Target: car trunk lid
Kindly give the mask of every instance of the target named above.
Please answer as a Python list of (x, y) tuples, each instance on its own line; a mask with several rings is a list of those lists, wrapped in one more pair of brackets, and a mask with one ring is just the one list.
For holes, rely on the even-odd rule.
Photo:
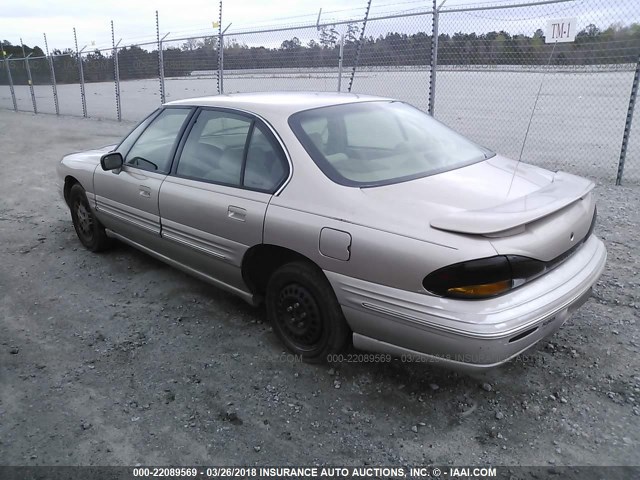
[[(592, 192), (594, 185), (591, 181), (563, 172), (555, 173), (533, 166), (497, 156), (488, 160), (462, 168), (415, 180), (381, 187), (363, 188), (362, 192), (372, 201), (371, 227), (377, 225), (403, 235), (426, 239), (458, 248), (464, 242), (457, 242), (446, 235), (457, 234), (463, 237), (486, 238), (498, 254), (516, 254), (547, 261), (555, 258), (567, 251), (586, 236), (593, 219), (595, 203)], [(432, 231), (427, 235), (430, 226)]]
[(595, 186), (592, 181), (563, 172), (558, 172), (553, 177), (551, 182), (545, 186), (520, 197), (509, 200), (487, 207), (479, 209), (460, 210), (431, 220), (431, 226), (438, 229), (461, 233), (497, 236), (502, 232), (508, 234), (512, 230), (550, 215), (587, 196)]

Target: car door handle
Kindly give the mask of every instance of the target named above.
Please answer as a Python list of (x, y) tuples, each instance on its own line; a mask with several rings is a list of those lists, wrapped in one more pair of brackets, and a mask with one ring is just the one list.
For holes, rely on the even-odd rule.
[(246, 219), (246, 210), (242, 208), (234, 206), (229, 206), (228, 209), (228, 217), (231, 219), (244, 222)]
[(151, 192), (150, 188), (144, 186), (140, 186), (139, 189), (139, 195), (146, 198), (150, 198), (151, 194)]

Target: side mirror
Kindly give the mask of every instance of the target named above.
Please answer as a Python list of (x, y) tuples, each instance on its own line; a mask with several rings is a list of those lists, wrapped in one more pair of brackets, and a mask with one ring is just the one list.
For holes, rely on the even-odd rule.
[(113, 170), (118, 170), (122, 168), (123, 164), (123, 159), (122, 155), (118, 152), (110, 152), (105, 154), (101, 157), (100, 162), (102, 169), (106, 171)]

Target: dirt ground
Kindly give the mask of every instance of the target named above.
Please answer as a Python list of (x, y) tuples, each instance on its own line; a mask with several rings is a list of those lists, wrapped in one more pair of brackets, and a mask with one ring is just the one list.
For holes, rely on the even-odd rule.
[(640, 187), (598, 186), (599, 218), (596, 233), (607, 243), (609, 263), (591, 298), (555, 336), (516, 362), (482, 377), (469, 377), (425, 364), (391, 363), (312, 366), (294, 361), (283, 352), (262, 311), (121, 244), (106, 254), (92, 254), (79, 245), (70, 216), (55, 187), (55, 166), (64, 153), (115, 142), (131, 128), (131, 124), (0, 111), (0, 464), (9, 465), (254, 465), (304, 464), (369, 465), (638, 465), (640, 447), (640, 367), (638, 325), (639, 308)]

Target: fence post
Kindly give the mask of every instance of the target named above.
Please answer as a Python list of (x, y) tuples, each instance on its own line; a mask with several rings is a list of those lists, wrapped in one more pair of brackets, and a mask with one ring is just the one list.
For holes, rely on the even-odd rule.
[(33, 108), (33, 112), (36, 114), (38, 113), (37, 108), (35, 93), (34, 91), (32, 77), (29, 62), (29, 57), (33, 54), (31, 53), (26, 57), (24, 58), (27, 74)]
[(121, 40), (119, 40), (118, 44), (115, 43), (114, 28), (114, 24), (111, 20), (111, 29), (112, 43), (113, 51), (112, 56), (114, 68), (114, 73), (115, 95), (116, 104), (117, 120), (121, 122), (121, 103), (120, 94), (119, 73), (118, 52), (117, 48)]
[(37, 110), (36, 100), (34, 91), (32, 78), (29, 63), (29, 58), (33, 53), (33, 52), (28, 55), (26, 55), (22, 38), (20, 38), (21, 46), (27, 74), (28, 83), (30, 90), (33, 108), (33, 112), (36, 114), (38, 113)]
[(9, 61), (12, 56), (13, 55), (9, 55), (8, 57), (4, 59), (5, 67), (6, 65), (8, 79), (9, 83), (10, 91), (14, 108), (14, 111), (18, 112), (17, 103), (11, 72), (11, 69), (9, 65)]
[[(437, 58), (438, 47), (439, 15), (439, 7), (436, 9), (436, 0), (433, 0), (432, 38), (431, 43), (431, 61), (430, 76), (429, 95), (428, 112), (432, 117), (434, 114), (435, 93), (436, 83), (436, 72), (438, 63)], [(440, 6), (441, 8), (444, 3), (444, 0)]]
[(224, 78), (223, 80), (224, 69), (223, 65), (224, 59), (224, 46), (223, 42), (222, 19), (222, 0), (220, 0), (219, 5), (218, 36), (218, 89), (218, 94), (224, 94)]
[(638, 90), (640, 74), (640, 55), (637, 61), (636, 66), (629, 102), (622, 142), (619, 162), (616, 179), (616, 185), (618, 186), (622, 184), (622, 180), (630, 132), (631, 130), (633, 116)]
[(161, 86), (161, 103), (164, 104), (166, 100), (165, 79), (164, 65), (163, 48), (162, 44), (164, 39), (169, 34), (167, 34), (160, 40), (159, 45), (159, 71)]
[(79, 68), (80, 83), (81, 97), (82, 103), (83, 117), (87, 117), (86, 97), (84, 79), (84, 75), (81, 54), (85, 47), (84, 46), (82, 50), (78, 50), (77, 36), (75, 26), (73, 29), (75, 46), (76, 48), (76, 57), (78, 62)]
[(355, 75), (364, 38), (366, 26), (370, 10), (371, 4), (371, 0), (368, 0), (364, 18), (363, 23), (362, 29), (357, 44), (355, 57), (350, 79), (348, 87), (349, 94), (351, 91)]
[(338, 61), (338, 79), (337, 92), (341, 92), (342, 75), (343, 69), (343, 64), (344, 42), (344, 34), (342, 34), (340, 40), (339, 54)]
[(219, 94), (224, 94), (224, 59), (223, 34), (221, 34), (219, 40), (220, 44), (219, 51), (219, 61), (218, 59), (219, 66), (218, 70), (219, 70), (218, 74), (219, 78)]
[(165, 94), (164, 71), (163, 63), (162, 44), (162, 40), (160, 39), (159, 22), (159, 15), (158, 10), (155, 11), (156, 27), (156, 35), (158, 51), (158, 66), (159, 84), (161, 104), (164, 104), (166, 96)]
[(43, 33), (46, 51), (46, 54), (48, 58), (50, 70), (50, 75), (53, 94), (55, 110), (57, 115), (59, 115), (59, 105), (57, 93), (57, 87), (53, 59), (49, 52), (47, 38), (45, 33)]

